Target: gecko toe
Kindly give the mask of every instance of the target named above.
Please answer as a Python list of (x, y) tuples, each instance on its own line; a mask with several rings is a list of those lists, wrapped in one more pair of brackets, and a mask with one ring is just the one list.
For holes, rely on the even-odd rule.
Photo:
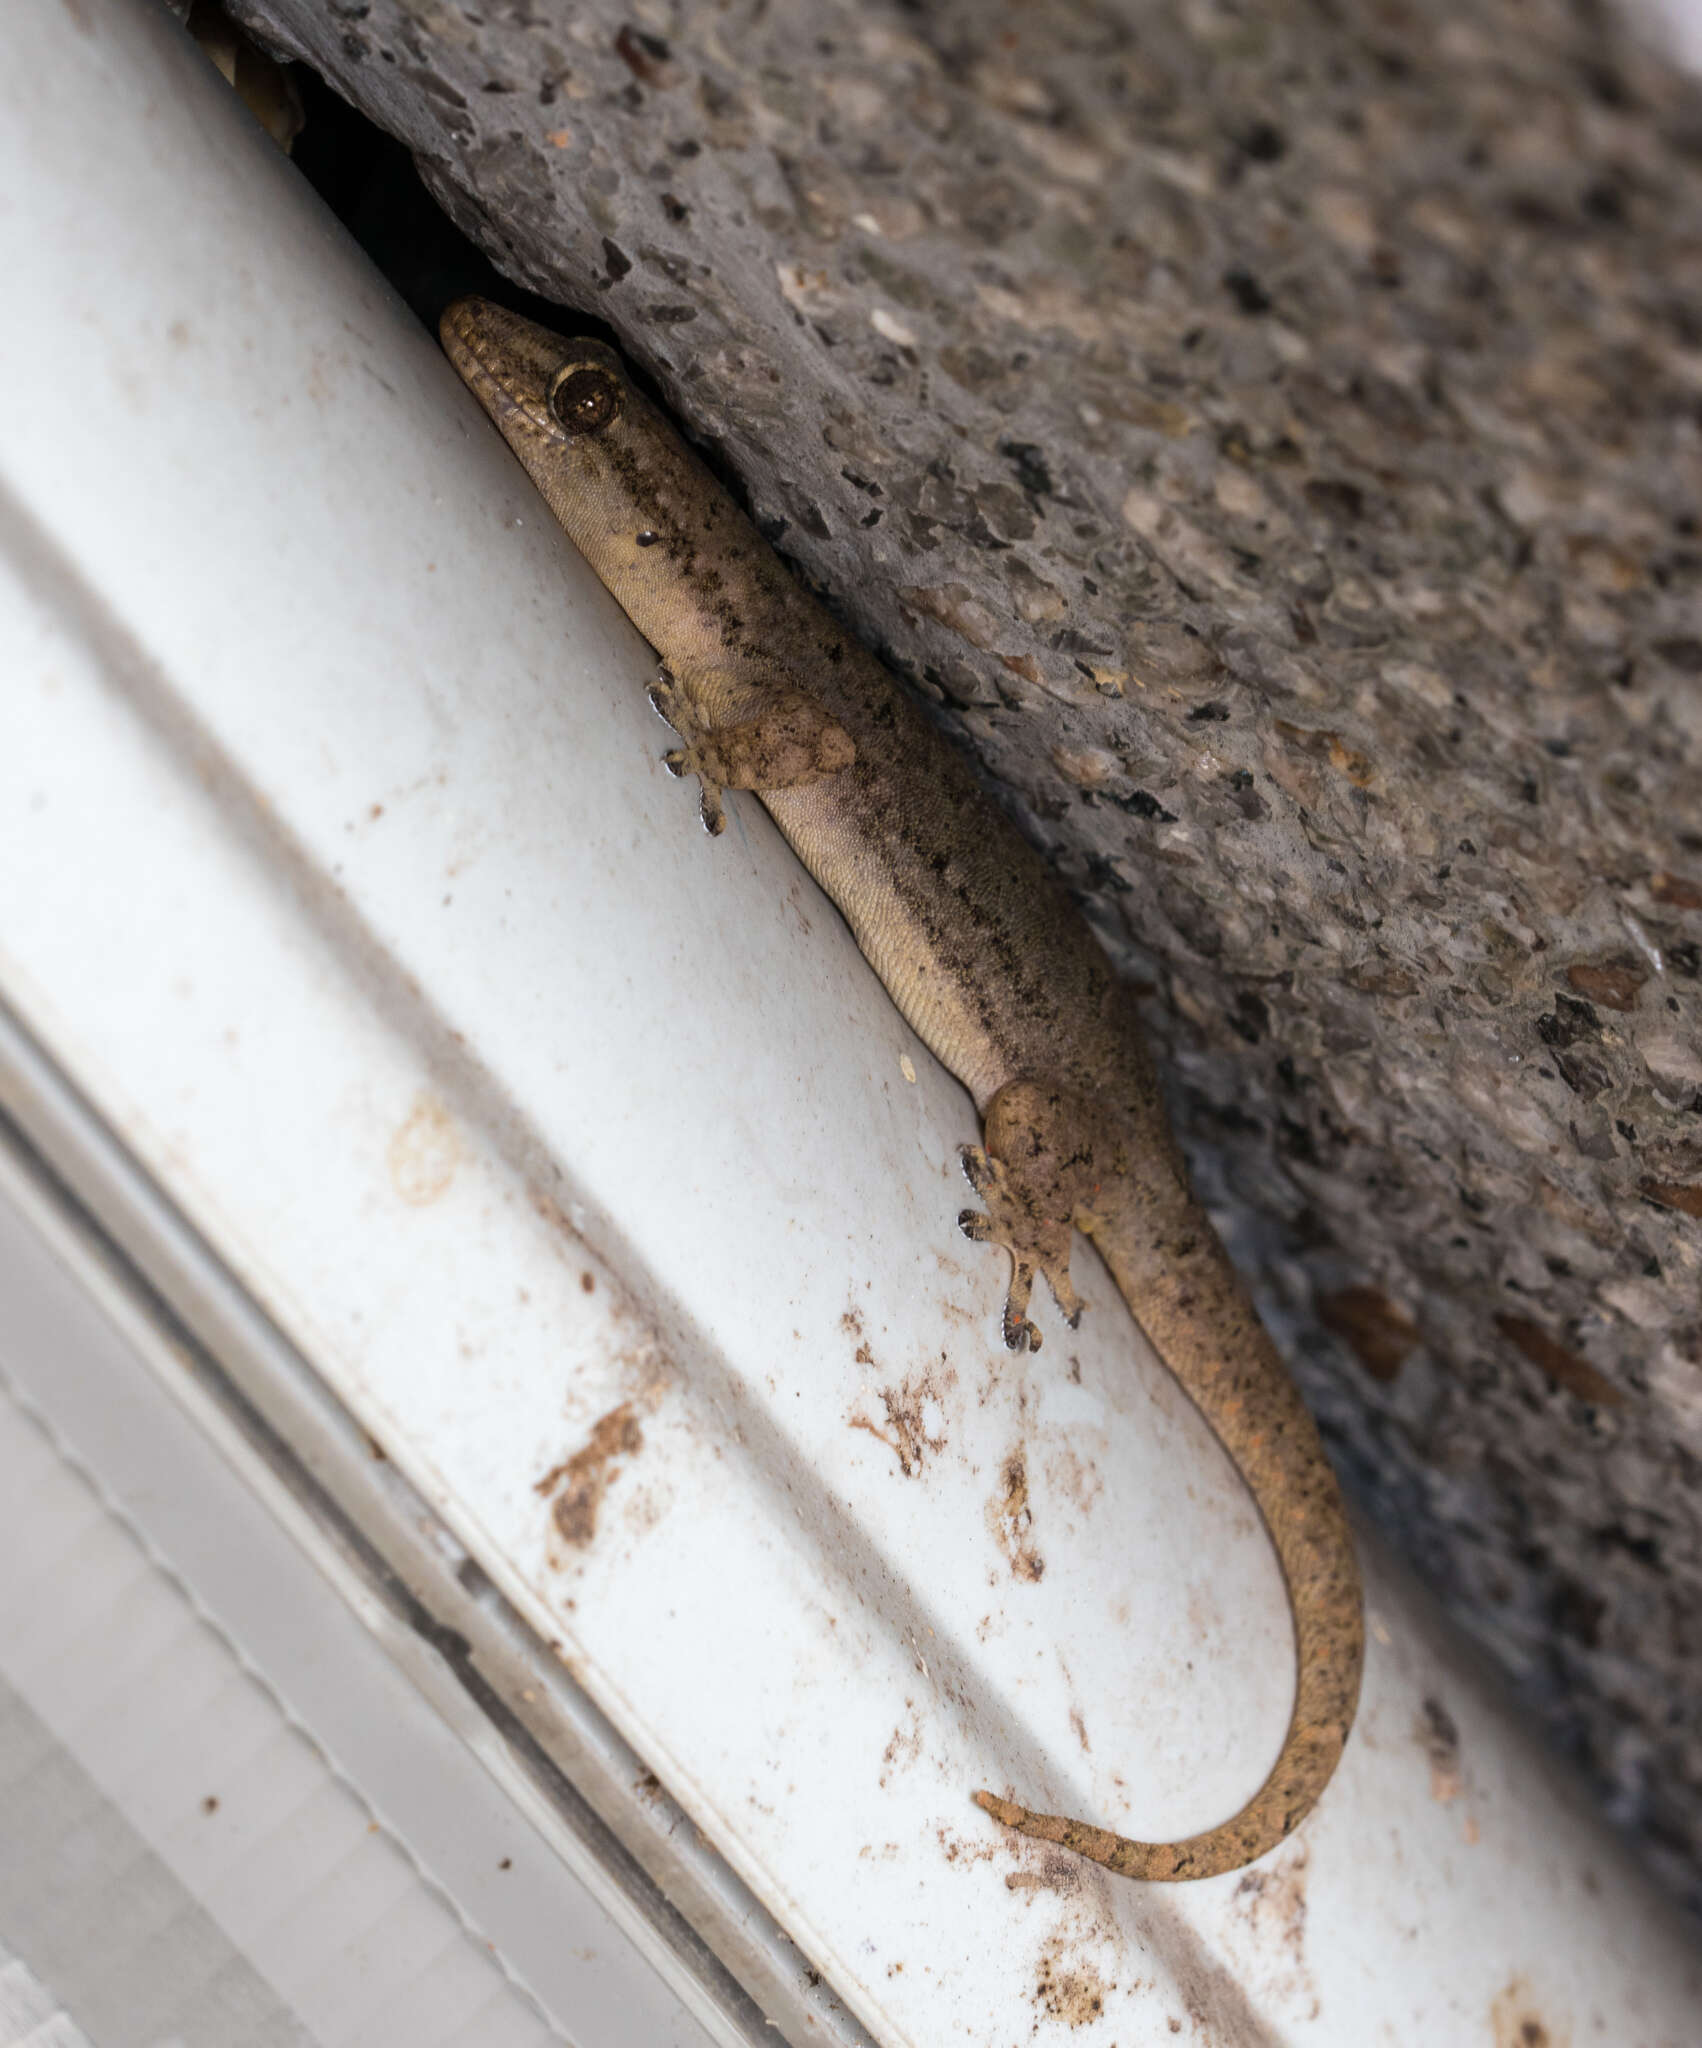
[(1044, 1258), (1040, 1263), (1058, 1308), (1068, 1326), (1073, 1329), (1079, 1326), (1085, 1304), (1075, 1291), (1069, 1277), (1067, 1246), (1062, 1264), (1052, 1258)]
[(977, 1193), (986, 1195), (992, 1187), (996, 1177), (996, 1164), (979, 1146), (965, 1146), (960, 1148), (960, 1158), (965, 1178)]
[(712, 836), (718, 836), (726, 829), (719, 775), (711, 772), (700, 743), (702, 737), (672, 676), (665, 668), (656, 682), (646, 691), (650, 704), (667, 725), (680, 737), (684, 744), (667, 750), (659, 758), (669, 776), (679, 779), (695, 775), (701, 784), (700, 814), (705, 830)]
[(673, 731), (681, 732), (682, 728), (677, 718), (678, 700), (676, 687), (671, 676), (664, 670), (660, 678), (647, 688), (646, 696), (652, 708)]
[(1041, 1334), (1027, 1314), (1035, 1275), (1035, 1265), (1021, 1252), (1013, 1248), (1013, 1270), (1002, 1317), (1003, 1335), (1007, 1348), (1017, 1352), (1036, 1351), (1041, 1348)]
[[(1070, 1257), (1078, 1209), (1085, 1213), (1082, 1164), (1073, 1148), (1061, 1158), (1059, 1143), (1046, 1137), (1046, 1125), (1034, 1114), (1034, 1087), (1014, 1083), (998, 1096), (989, 1115), (985, 1145), (963, 1147), (960, 1154), (966, 1178), (985, 1203), (986, 1214), (966, 1209), (959, 1217), (960, 1228), (970, 1241), (997, 1245), (1011, 1253), (1013, 1271), (1003, 1321), (1004, 1341), (1014, 1350), (1038, 1350), (1041, 1339), (1028, 1311), (1036, 1277), (1043, 1276), (1066, 1323), (1077, 1328), (1084, 1305), (1070, 1281)], [(1040, 1107), (1056, 1109), (1056, 1104), (1046, 1097)]]
[(1038, 1352), (1044, 1343), (1041, 1333), (1031, 1320), (1021, 1314), (1013, 1313), (1008, 1302), (1003, 1319), (1003, 1336), (1007, 1348), (1015, 1353)]

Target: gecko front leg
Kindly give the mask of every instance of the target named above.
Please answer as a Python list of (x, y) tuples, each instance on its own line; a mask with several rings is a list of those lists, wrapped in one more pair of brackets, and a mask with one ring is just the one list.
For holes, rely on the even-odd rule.
[(665, 666), (648, 692), (649, 702), (683, 743), (661, 757), (672, 776), (696, 775), (701, 785), (701, 820), (713, 836), (726, 828), (722, 796), (726, 789), (764, 790), (800, 787), (840, 772), (855, 760), (856, 748), (850, 736), (809, 693), (788, 684), (768, 687), (756, 712), (723, 724), (712, 724), (701, 715), (699, 704), (730, 694), (749, 697), (750, 691), (712, 679), (695, 689), (685, 688)]

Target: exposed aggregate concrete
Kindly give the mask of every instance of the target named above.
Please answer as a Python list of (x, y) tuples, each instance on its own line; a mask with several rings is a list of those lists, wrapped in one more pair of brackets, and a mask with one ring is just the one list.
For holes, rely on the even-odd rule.
[(241, 0), (237, 10), (408, 144), (445, 207), (517, 282), (611, 323), (798, 567), (936, 705), (1082, 894), (1114, 954), (1145, 981), (1184, 1136), (1358, 1493), (1586, 1766), (1677, 1888), (1702, 1889), (1702, 606), (1702, 101), (1593, 6), (1560, 1), (1052, 0), (1030, 5), (612, 5), (609, 0)]

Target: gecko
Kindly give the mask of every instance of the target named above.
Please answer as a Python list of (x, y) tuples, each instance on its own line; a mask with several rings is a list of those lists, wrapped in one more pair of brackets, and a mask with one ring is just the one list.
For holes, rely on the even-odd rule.
[(888, 670), (809, 594), (602, 342), (564, 337), (488, 301), (469, 297), (444, 312), (440, 332), (448, 356), (532, 478), (555, 517), (663, 663), (650, 699), (679, 742), (662, 756), (672, 774), (697, 778), (703, 824), (721, 832), (726, 790), (752, 790), (840, 913), (905, 1019), (974, 1099), (983, 1140), (961, 1152), (967, 1180), (984, 1205), (959, 1216), (964, 1234), (1011, 1257), (1002, 1337), (1014, 1351), (1041, 1346), (1029, 1307), (1041, 1277), (1072, 1327), (1083, 1310), (1069, 1273), (1075, 1231), (1091, 1240), (1147, 1339), (1218, 1437), (1256, 1503), (1284, 1574), (1295, 1640), (1297, 1687), (1284, 1742), (1262, 1786), (1231, 1819), (1180, 1841), (1144, 1842), (983, 1789), (973, 1799), (1001, 1824), (1139, 1880), (1193, 1880), (1239, 1869), (1281, 1842), (1315, 1805), (1340, 1759), (1356, 1711), (1364, 1652), (1361, 1586), (1352, 1534), (1314, 1423), (1195, 1193), (1164, 1111), (1132, 997), (1040, 854), (987, 798), (964, 758), (902, 691)]

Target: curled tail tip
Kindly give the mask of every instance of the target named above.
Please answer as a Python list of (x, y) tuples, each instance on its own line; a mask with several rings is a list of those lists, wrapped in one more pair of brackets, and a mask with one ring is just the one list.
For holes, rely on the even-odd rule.
[(1244, 1868), (1283, 1842), (1312, 1808), (1311, 1797), (1285, 1812), (1263, 1814), (1251, 1825), (1248, 1810), (1217, 1828), (1186, 1839), (1165, 1843), (1143, 1842), (1064, 1816), (1038, 1813), (991, 1792), (979, 1789), (972, 1796), (975, 1804), (1007, 1828), (1026, 1837), (1063, 1847), (1122, 1876), (1146, 1882), (1183, 1882), (1228, 1874)]
[(1075, 1847), (1080, 1846), (1071, 1839), (1082, 1826), (1061, 1816), (1038, 1813), (990, 1791), (980, 1790), (972, 1795), (975, 1803), (1006, 1828), (1035, 1840)]
[(1024, 1821), (1029, 1818), (1026, 1810), (1013, 1802), (984, 1789), (973, 1793), (972, 1797), (975, 1804), (1005, 1826), (1020, 1830)]

